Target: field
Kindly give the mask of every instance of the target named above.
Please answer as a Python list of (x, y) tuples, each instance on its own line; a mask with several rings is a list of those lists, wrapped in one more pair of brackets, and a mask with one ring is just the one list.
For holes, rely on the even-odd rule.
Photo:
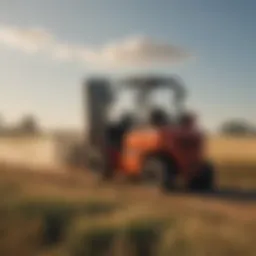
[[(230, 193), (226, 197), (224, 193), (208, 196), (179, 193), (168, 195), (163, 195), (156, 189), (118, 183), (100, 183), (94, 176), (77, 171), (73, 173), (69, 172), (63, 174), (36, 172), (27, 169), (5, 166), (0, 166), (0, 256), (79, 256), (102, 255), (115, 256), (124, 255), (131, 256), (140, 255), (144, 256), (151, 255), (176, 255), (180, 256), (195, 255), (199, 256), (218, 255), (246, 256), (255, 255), (256, 247), (256, 205), (255, 200), (241, 200), (240, 195), (247, 192), (256, 190), (256, 143), (252, 141), (238, 141), (232, 145), (225, 139), (215, 140), (215, 149), (212, 145), (208, 153), (217, 165), (217, 173), (220, 190), (229, 189)], [(233, 148), (240, 148), (239, 152)]]
[(242, 166), (252, 167), (256, 166), (256, 138), (244, 137), (226, 137), (212, 136), (208, 138), (207, 149), (207, 154), (215, 163), (225, 165), (229, 164), (234, 166), (232, 167), (244, 167)]
[(217, 167), (218, 180), (218, 184), (222, 187), (227, 187), (237, 189), (256, 189), (256, 139), (248, 138), (217, 137), (211, 137), (208, 142), (207, 153), (208, 157), (214, 162)]

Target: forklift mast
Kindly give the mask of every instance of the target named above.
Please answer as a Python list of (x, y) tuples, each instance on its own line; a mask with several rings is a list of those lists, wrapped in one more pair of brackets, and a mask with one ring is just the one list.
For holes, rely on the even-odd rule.
[(104, 145), (105, 138), (105, 131), (107, 123), (107, 111), (111, 103), (113, 98), (112, 89), (110, 83), (107, 79), (101, 78), (93, 78), (86, 81), (83, 86), (83, 98), (85, 118), (84, 118), (87, 131), (85, 136), (86, 144), (98, 149)]

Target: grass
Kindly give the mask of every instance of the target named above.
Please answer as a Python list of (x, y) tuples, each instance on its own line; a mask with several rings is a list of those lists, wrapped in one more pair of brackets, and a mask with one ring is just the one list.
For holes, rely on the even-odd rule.
[[(52, 255), (75, 256), (91, 255), (95, 256), (108, 255), (116, 256), (121, 255), (163, 255), (234, 255), (254, 255), (255, 249), (254, 235), (256, 230), (255, 213), (255, 206), (245, 205), (243, 210), (239, 205), (210, 202), (200, 202), (196, 199), (188, 199), (180, 198), (178, 204), (176, 199), (160, 198), (158, 210), (151, 206), (150, 200), (145, 198), (142, 208), (130, 203), (129, 210), (117, 208), (111, 212), (90, 216), (77, 214), (72, 220), (72, 224), (66, 225), (67, 235), (61, 237), (60, 241), (52, 241), (51, 247), (45, 245), (42, 232), (46, 221), (37, 215), (28, 218), (21, 213), (10, 212), (6, 215), (2, 215), (1, 229), (5, 228), (8, 232), (0, 240), (1, 255), (37, 255), (48, 256)], [(176, 205), (173, 210), (172, 204)]]
[(215, 163), (217, 170), (218, 184), (222, 187), (241, 189), (256, 189), (256, 139), (247, 137), (223, 137), (215, 136), (213, 137), (209, 137), (206, 150), (207, 152), (207, 156)]
[(221, 165), (217, 165), (217, 182), (221, 189), (222, 188), (229, 188), (243, 190), (256, 190), (256, 166), (249, 165), (236, 164), (238, 165), (230, 164), (223, 164)]
[(166, 232), (160, 249), (161, 255), (179, 255), (197, 255), (201, 256), (208, 255), (253, 255), (255, 246), (253, 245), (255, 226), (250, 228), (238, 222), (228, 220), (228, 219), (222, 216), (218, 216), (214, 220), (209, 212), (202, 218), (198, 218), (198, 216), (191, 216), (185, 219), (183, 218), (178, 220), (176, 225), (172, 227)]
[(228, 164), (234, 166), (256, 166), (256, 139), (247, 137), (223, 137), (215, 136), (213, 137), (209, 137), (207, 143), (207, 154), (215, 163), (223, 165), (227, 165)]
[(88, 219), (81, 220), (75, 224), (73, 229), (70, 234), (70, 238), (67, 243), (67, 252), (71, 255), (79, 256), (86, 255), (96, 255), (94, 256), (103, 255), (107, 252), (110, 253), (115, 240), (118, 236), (122, 227), (118, 222), (112, 222), (109, 218), (99, 219), (95, 219), (95, 218), (88, 221)]
[[(228, 255), (237, 256), (244, 255), (248, 256), (255, 255), (256, 211), (256, 206), (255, 202), (226, 201), (215, 198), (210, 198), (182, 195), (163, 196), (156, 189), (144, 188), (137, 186), (125, 186), (118, 184), (98, 184), (91, 176), (78, 173), (62, 175), (55, 173), (31, 172), (31, 170), (22, 170), (18, 167), (11, 170), (6, 166), (1, 166), (0, 171), (0, 256), (92, 256), (129, 256), (146, 255), (167, 256), (172, 255), (185, 256), (192, 255), (203, 256)], [(256, 190), (256, 141), (246, 139), (214, 138), (209, 141), (208, 155), (217, 165), (217, 180), (220, 188), (230, 188), (244, 190)]]
[[(217, 199), (181, 195), (163, 196), (157, 190), (136, 186), (132, 187), (119, 185), (97, 184), (90, 175), (77, 174), (71, 175), (32, 173), (23, 171), (11, 171), (7, 169), (1, 170), (0, 178), (0, 256), (36, 256), (62, 256), (105, 255), (118, 256), (157, 255), (161, 256), (170, 255), (196, 255), (200, 256), (209, 255), (254, 255), (255, 251), (256, 215), (256, 207), (255, 202), (237, 202), (221, 201)], [(234, 169), (227, 165), (218, 171), (221, 186), (236, 186), (244, 182), (243, 190), (254, 186), (246, 182), (253, 179), (255, 174), (252, 168)]]

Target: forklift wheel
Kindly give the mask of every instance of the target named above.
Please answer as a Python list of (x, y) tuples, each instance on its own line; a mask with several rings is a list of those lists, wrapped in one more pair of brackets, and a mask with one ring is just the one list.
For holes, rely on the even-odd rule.
[(209, 192), (214, 190), (215, 186), (215, 175), (214, 167), (211, 163), (207, 162), (203, 164), (203, 165), (200, 172), (192, 179), (189, 185), (189, 189), (196, 192)]
[(173, 190), (175, 187), (175, 167), (171, 162), (159, 157), (153, 157), (149, 156), (151, 157), (146, 158), (143, 165), (142, 172), (142, 179), (144, 184), (149, 185), (158, 186), (161, 190), (163, 192), (167, 192)]

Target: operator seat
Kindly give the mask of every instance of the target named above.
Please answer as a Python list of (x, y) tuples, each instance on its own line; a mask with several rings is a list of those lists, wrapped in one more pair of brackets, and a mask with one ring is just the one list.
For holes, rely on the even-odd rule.
[(155, 108), (150, 112), (149, 117), (149, 121), (150, 125), (151, 125), (155, 127), (159, 127), (167, 125), (171, 122), (170, 121), (168, 114), (163, 109), (157, 108)]
[(187, 128), (191, 128), (195, 127), (196, 121), (196, 115), (194, 113), (190, 112), (186, 112), (182, 114), (179, 119), (179, 125), (182, 127)]

